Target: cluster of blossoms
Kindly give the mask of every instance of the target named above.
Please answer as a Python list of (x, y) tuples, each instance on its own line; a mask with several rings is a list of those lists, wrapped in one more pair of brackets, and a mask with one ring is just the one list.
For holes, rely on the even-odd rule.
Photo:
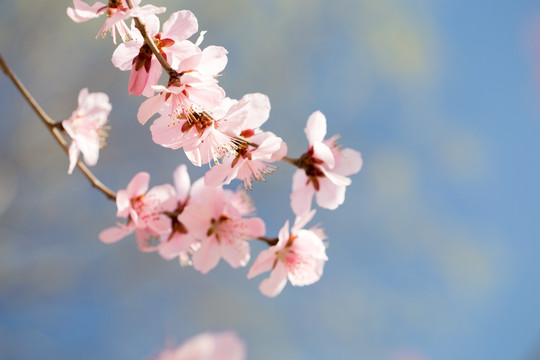
[[(295, 286), (309, 285), (320, 279), (327, 258), (324, 233), (318, 227), (304, 228), (316, 212), (311, 208), (314, 195), (318, 206), (328, 209), (335, 209), (344, 202), (346, 188), (352, 181), (347, 177), (361, 170), (362, 160), (359, 152), (336, 145), (337, 136), (326, 139), (326, 118), (318, 110), (309, 117), (305, 131), (309, 143), (308, 150), (297, 159), (287, 157), (287, 147), (282, 138), (262, 129), (270, 114), (270, 101), (266, 95), (258, 93), (248, 94), (237, 100), (228, 98), (217, 80), (227, 64), (227, 50), (219, 46), (200, 47), (206, 31), (201, 31), (194, 43), (189, 39), (200, 31), (194, 14), (186, 10), (175, 12), (161, 25), (157, 14), (165, 12), (164, 8), (150, 5), (140, 6), (140, 0), (110, 0), (108, 4), (96, 3), (91, 6), (80, 0), (74, 0), (74, 7), (66, 11), (72, 20), (81, 22), (106, 14), (106, 21), (97, 34), (102, 37), (110, 30), (114, 40), (117, 32), (124, 42), (117, 47), (112, 56), (112, 63), (121, 70), (130, 72), (128, 87), (129, 94), (146, 97), (137, 111), (138, 122), (143, 125), (153, 118), (150, 129), (154, 143), (170, 149), (182, 149), (192, 165), (213, 164), (203, 177), (191, 184), (186, 165), (180, 165), (173, 174), (174, 185), (166, 184), (149, 188), (150, 174), (143, 172), (136, 174), (124, 190), (117, 191), (117, 216), (125, 220), (105, 230), (98, 236), (104, 243), (113, 243), (134, 232), (140, 251), (157, 252), (165, 259), (178, 258), (182, 265), (191, 265), (204, 274), (215, 267), (222, 258), (233, 267), (247, 267), (251, 256), (249, 240), (265, 241), (270, 247), (259, 254), (248, 272), (248, 279), (270, 270), (270, 276), (261, 282), (260, 291), (267, 296), (274, 297), (282, 291), (288, 280)], [(287, 220), (276, 238), (267, 237), (264, 220), (255, 216), (255, 208), (245, 190), (232, 191), (223, 187), (236, 179), (241, 180), (247, 190), (274, 171), (276, 161), (285, 161), (299, 168), (293, 176), (290, 206), (296, 218), (291, 228)], [(81, 151), (87, 165), (95, 165), (101, 132), (111, 108), (106, 95), (98, 93), (89, 94), (85, 88), (79, 97), (79, 108), (62, 125), (72, 140), (70, 151), (70, 173)], [(169, 78), (165, 86), (159, 84), (164, 69)], [(130, 27), (125, 23), (131, 19)]]

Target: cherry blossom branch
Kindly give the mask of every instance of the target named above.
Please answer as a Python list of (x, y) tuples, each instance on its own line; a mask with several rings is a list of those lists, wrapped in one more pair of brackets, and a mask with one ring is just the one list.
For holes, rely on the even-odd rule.
[[(144, 39), (144, 40), (163, 68), (169, 75), (171, 77), (179, 77), (178, 72), (174, 70), (163, 56), (157, 47), (154, 41), (149, 36), (146, 30), (145, 24), (137, 17), (133, 17), (136, 27), (140, 32)], [(126, 0), (127, 5), (131, 10), (134, 6), (131, 0)]]
[[(69, 147), (61, 132), (62, 130), (61, 123), (57, 123), (48, 116), (14, 73), (0, 54), (0, 67), (2, 70), (10, 79), (17, 88), (23, 97), (32, 108), (65, 152), (68, 155)], [(79, 160), (76, 165), (89, 181), (91, 185), (102, 192), (109, 200), (116, 201), (116, 193), (107, 187), (88, 169), (86, 165)]]
[(274, 246), (278, 243), (279, 239), (278, 238), (274, 238), (259, 237), (259, 238), (255, 239), (266, 243), (270, 246)]
[(299, 159), (293, 159), (286, 156), (281, 159), (281, 160), (286, 162), (296, 167), (300, 167), (299, 164)]

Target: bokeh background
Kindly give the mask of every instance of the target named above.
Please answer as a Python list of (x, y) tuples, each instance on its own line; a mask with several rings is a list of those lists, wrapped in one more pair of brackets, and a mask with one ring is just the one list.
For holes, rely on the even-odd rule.
[[(155, 255), (137, 252), (133, 236), (113, 245), (102, 245), (96, 235), (115, 223), (116, 206), (88, 184), (81, 174), (66, 175), (68, 160), (8, 79), (0, 75), (0, 359), (146, 359), (169, 343), (178, 343), (200, 332), (233, 329), (247, 342), (249, 359), (381, 359), (385, 360), (470, 359), (540, 359), (540, 242), (539, 230), (540, 168), (540, 3), (536, 0), (497, 1), (377, 0), (155, 0), (155, 4), (168, 6), (162, 22), (175, 10), (190, 9), (197, 15), (201, 30), (208, 30), (205, 43), (227, 47), (230, 61), (220, 82), (230, 97), (239, 98), (247, 92), (267, 93), (272, 103), (271, 117), (265, 128), (284, 137), (294, 158), (308, 146), (302, 131), (308, 116), (317, 109), (327, 114), (329, 134), (341, 133), (340, 143), (363, 152), (364, 169), (352, 178), (345, 204), (335, 211), (319, 210), (314, 221), (322, 224), (329, 237), (328, 260), (322, 280), (306, 288), (287, 287), (277, 299), (268, 299), (257, 291), (261, 278), (246, 280), (247, 269), (232, 269), (224, 262), (206, 276)], [(80, 88), (109, 93), (113, 105), (108, 142), (94, 171), (112, 190), (122, 189), (137, 171), (150, 171), (153, 185), (171, 182), (173, 168), (187, 161), (182, 151), (165, 150), (152, 142), (148, 127), (139, 126), (135, 116), (142, 99), (127, 95), (128, 73), (115, 70), (110, 61), (113, 42), (93, 39), (103, 19), (75, 25), (65, 14), (70, 1), (50, 0), (20, 1), (0, 0), (0, 52), (48, 113), (58, 121), (67, 118), (75, 108)], [(255, 186), (252, 195), (272, 237), (292, 214), (288, 204), (293, 168), (284, 162), (277, 173)], [(189, 167), (193, 180), (206, 170)], [(252, 257), (266, 247), (258, 243), (252, 245)]]

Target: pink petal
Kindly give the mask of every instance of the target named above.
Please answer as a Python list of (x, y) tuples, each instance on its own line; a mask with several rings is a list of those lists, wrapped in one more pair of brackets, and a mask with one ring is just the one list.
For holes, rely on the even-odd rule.
[(164, 259), (170, 260), (178, 256), (182, 252), (186, 251), (190, 246), (194, 242), (191, 236), (185, 234), (175, 233), (169, 240), (167, 235), (167, 238), (163, 240), (159, 247), (159, 253)]
[[(112, 106), (109, 101), (107, 94), (99, 92), (88, 93), (87, 89), (82, 89), (79, 95), (79, 108), (75, 111), (76, 115), (83, 116), (87, 118), (94, 117), (103, 117), (103, 123), (108, 115), (112, 108)], [(87, 120), (88, 119), (82, 119), (90, 122), (94, 122), (97, 120), (93, 119)]]
[(166, 9), (165, 7), (157, 7), (153, 5), (145, 5), (141, 7), (136, 6), (130, 11), (129, 16), (134, 17), (143, 17), (142, 21), (145, 23), (148, 33), (151, 38), (155, 36), (159, 31), (160, 25), (159, 18), (155, 14), (165, 13)]
[(145, 16), (145, 17), (151, 14), (160, 14), (165, 12), (167, 8), (163, 7), (159, 7), (152, 5), (145, 5), (141, 7), (137, 6), (139, 5), (141, 1), (139, 0), (133, 0), (133, 4), (134, 6), (132, 10), (131, 11), (130, 16), (135, 17), (140, 17)]
[(336, 209), (340, 205), (344, 203), (345, 197), (346, 186), (342, 185), (337, 185), (335, 184), (327, 178), (320, 178), (320, 189), (316, 192), (316, 196), (317, 204), (321, 207), (332, 210)]
[(204, 39), (204, 37), (207, 32), (208, 31), (201, 31), (200, 34), (195, 43), (195, 44), (198, 48)]
[(255, 217), (251, 218), (250, 218), (243, 220), (245, 228), (244, 230), (245, 234), (249, 239), (253, 239), (264, 236), (266, 232), (266, 229), (264, 221), (261, 218)]
[(181, 72), (185, 71), (194, 70), (200, 62), (202, 57), (202, 53), (199, 49), (195, 49), (196, 53), (189, 57), (183, 60), (179, 65), (178, 71)]
[(315, 111), (308, 119), (307, 124), (305, 130), (306, 135), (310, 145), (320, 142), (322, 142), (327, 131), (326, 126), (326, 119), (324, 115), (319, 111)]
[(344, 176), (336, 173), (332, 171), (329, 171), (324, 168), (321, 168), (321, 170), (324, 174), (326, 178), (335, 184), (341, 186), (348, 186), (352, 183), (351, 182), (350, 178)]
[[(145, 25), (146, 31), (150, 38), (152, 38), (159, 33), (160, 27), (160, 20), (155, 14), (149, 13), (141, 19)], [(140, 10), (143, 8), (135, 8), (131, 10), (129, 15), (132, 17), (141, 17)], [(156, 10), (160, 8), (155, 7)]]
[(302, 254), (302, 256), (309, 256), (315, 259), (322, 260), (326, 261), (328, 258), (326, 254), (326, 247), (322, 239), (312, 230), (300, 229), (295, 234), (297, 237), (294, 242), (293, 245), (295, 253)]
[(306, 226), (308, 222), (312, 220), (316, 212), (317, 211), (313, 209), (313, 210), (307, 212), (303, 214), (299, 214), (297, 215), (291, 231), (295, 233), (300, 229), (301, 229)]
[(334, 168), (335, 162), (334, 155), (328, 146), (321, 142), (317, 142), (312, 145), (314, 152), (314, 157), (323, 161), (325, 166), (330, 169)]
[(246, 347), (243, 341), (237, 337), (236, 333), (230, 332), (216, 334), (215, 336), (214, 357), (211, 359), (216, 360), (242, 360), (246, 359)]
[(85, 163), (89, 166), (93, 166), (97, 163), (99, 155), (100, 144), (99, 137), (93, 141), (78, 141), (79, 148), (83, 155)]
[(183, 40), (185, 41), (176, 42), (173, 46), (169, 47), (163, 48), (163, 50), (167, 56), (167, 60), (171, 63), (170, 64), (173, 68), (177, 68), (182, 61), (194, 55), (200, 55), (200, 49), (196, 47), (193, 43), (187, 40)]
[(228, 51), (224, 48), (220, 46), (207, 46), (202, 52), (202, 56), (199, 64), (197, 67), (197, 69), (201, 74), (216, 75), (223, 71), (227, 63), (227, 56)]
[(80, 0), (73, 0), (74, 8), (67, 8), (67, 14), (74, 22), (79, 23), (95, 18), (99, 16), (98, 10), (106, 6), (106, 5), (100, 2), (93, 3), (95, 5), (90, 6), (86, 3)]
[(146, 100), (140, 105), (137, 115), (138, 121), (143, 125), (156, 113), (162, 108), (165, 102), (165, 94), (163, 93), (158, 95), (151, 97)]
[[(140, 70), (135, 70), (135, 66), (131, 69), (128, 85), (128, 91), (130, 95), (134, 95), (139, 96), (143, 94), (143, 92), (146, 88), (150, 76), (150, 72), (148, 72), (144, 66), (139, 69)], [(151, 91), (151, 95), (153, 95), (153, 91), (150, 87)], [(150, 67), (150, 71), (153, 70)], [(156, 84), (151, 84), (154, 85)]]
[(152, 139), (155, 143), (167, 148), (176, 149), (180, 148), (186, 143), (186, 138), (185, 133), (183, 133), (181, 129), (185, 121), (175, 120), (171, 121), (169, 114), (163, 115), (156, 119), (150, 127), (150, 130), (152, 134)]
[(315, 190), (312, 183), (306, 184), (308, 179), (305, 174), (304, 170), (298, 169), (293, 176), (293, 190), (290, 196), (291, 202), (291, 207), (295, 215), (300, 215), (305, 213), (311, 209), (311, 204), (312, 200)]
[(85, 103), (86, 99), (89, 95), (89, 93), (88, 88), (82, 88), (78, 96), (78, 105), (79, 107), (83, 107)]
[(272, 271), (269, 278), (263, 280), (259, 287), (261, 293), (269, 297), (274, 297), (281, 293), (287, 282), (287, 273), (284, 265), (280, 262), (278, 262)]
[(242, 160), (238, 161), (237, 166), (231, 167), (232, 162), (229, 158), (222, 163), (211, 167), (211, 169), (207, 171), (204, 177), (205, 184), (208, 186), (219, 186), (228, 184), (235, 178), (237, 173), (239, 169), (239, 165)]
[(143, 228), (136, 228), (136, 240), (139, 251), (144, 252), (152, 252), (157, 250), (159, 246), (158, 240), (159, 240), (158, 236), (149, 229)]
[(172, 223), (170, 218), (164, 215), (163, 215), (156, 218), (152, 221), (148, 223), (148, 228), (149, 228), (154, 232), (157, 234), (167, 234), (171, 232), (172, 230)]
[(247, 109), (249, 115), (248, 120), (246, 123), (246, 128), (253, 129), (259, 128), (264, 123), (268, 120), (271, 108), (270, 103), (268, 96), (260, 93), (254, 93), (252, 94), (245, 94), (242, 100), (248, 100)]
[(69, 163), (68, 174), (72, 174), (73, 171), (77, 163), (79, 154), (79, 149), (76, 142), (72, 141), (71, 146), (70, 144), (68, 155), (69, 153)]
[(201, 247), (198, 251), (194, 253), (192, 259), (194, 268), (204, 274), (208, 273), (212, 269), (217, 265), (221, 257), (221, 250), (219, 244), (213, 239), (205, 239), (202, 243)]
[(283, 249), (288, 241), (290, 236), (289, 229), (289, 221), (287, 220), (284, 225), (280, 230), (278, 234), (278, 242), (275, 246), (275, 250), (279, 250)]
[(325, 252), (325, 247), (322, 241), (314, 232), (307, 230), (300, 230), (296, 233), (297, 237), (293, 245), (294, 252), (289, 255), (294, 258), (287, 270), (288, 270), (288, 278), (293, 286), (303, 286), (312, 284), (320, 279), (322, 275), (324, 264), (327, 259)]
[(122, 217), (126, 218), (129, 214), (130, 206), (130, 200), (131, 200), (127, 191), (125, 190), (119, 190), (117, 193), (116, 199), (117, 209), (117, 217)]
[(175, 187), (177, 193), (177, 197), (180, 201), (184, 202), (188, 196), (191, 184), (190, 178), (187, 169), (186, 165), (182, 164), (175, 169), (173, 174), (173, 178)]
[(154, 95), (155, 91), (153, 88), (153, 86), (157, 85), (162, 74), (162, 68), (157, 58), (153, 57), (151, 61), (151, 66), (148, 78), (145, 87), (142, 92), (142, 96), (150, 97)]
[(118, 46), (113, 53), (111, 60), (114, 66), (118, 68), (123, 71), (127, 71), (132, 69), (133, 63), (133, 59), (137, 56), (142, 45), (141, 43), (134, 40), (124, 43), (123, 43)]
[(246, 355), (245, 344), (233, 332), (226, 332), (217, 334), (207, 333), (201, 334), (183, 343), (179, 348), (171, 350), (167, 350), (161, 354), (156, 360), (246, 360)]
[(272, 269), (273, 265), (276, 260), (276, 256), (274, 247), (269, 247), (271, 248), (261, 251), (251, 267), (247, 275), (247, 278), (250, 279), (259, 275)]
[(126, 227), (111, 227), (104, 230), (99, 234), (99, 239), (104, 243), (108, 244), (116, 242), (133, 232), (134, 228), (125, 226)]
[(172, 14), (169, 18), (163, 25), (163, 38), (172, 38), (175, 42), (179, 42), (187, 39), (198, 31), (198, 23), (196, 18), (194, 14), (190, 11), (186, 10), (181, 10), (183, 11), (178, 11)]
[(225, 260), (234, 268), (246, 266), (249, 261), (250, 257), (250, 247), (248, 241), (238, 241), (232, 244), (228, 243), (222, 243), (221, 248), (222, 255)]
[(362, 167), (363, 163), (361, 153), (355, 150), (348, 148), (344, 148), (346, 149), (341, 150), (340, 155), (336, 157), (336, 164), (332, 170), (332, 172), (345, 176), (348, 176), (356, 173), (360, 171)]
[[(257, 144), (259, 144), (258, 148), (252, 151), (252, 159), (264, 159), (270, 161), (276, 152), (281, 151), (282, 144), (283, 140), (272, 133), (268, 132), (263, 132), (251, 138), (251, 141)], [(264, 136), (264, 140), (261, 142), (259, 142), (259, 136)]]
[(148, 190), (150, 179), (150, 174), (146, 172), (138, 172), (132, 179), (129, 183), (126, 189), (127, 193), (129, 199), (133, 199), (145, 194)]
[(188, 91), (189, 97), (194, 103), (203, 107), (208, 110), (210, 110), (219, 105), (225, 96), (225, 91), (219, 86), (215, 83), (206, 83), (192, 84)]
[(284, 157), (286, 156), (288, 150), (287, 145), (284, 141), (282, 141), (280, 146), (279, 150), (272, 154), (270, 161), (273, 162), (279, 161)]

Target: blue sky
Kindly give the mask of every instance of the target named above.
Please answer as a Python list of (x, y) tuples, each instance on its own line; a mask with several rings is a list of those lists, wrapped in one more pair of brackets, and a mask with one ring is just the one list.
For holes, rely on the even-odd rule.
[[(94, 359), (99, 358), (143, 359), (157, 352), (169, 339), (179, 342), (202, 331), (232, 329), (247, 341), (249, 359), (502, 359), (531, 359), (540, 346), (538, 231), (540, 174), (538, 134), (540, 125), (540, 4), (535, 1), (454, 1), (340, 0), (256, 1), (186, 0), (180, 5), (196, 13), (201, 30), (208, 30), (204, 43), (226, 46), (230, 61), (220, 82), (230, 97), (240, 98), (244, 93), (259, 92), (269, 95), (273, 108), (266, 128), (280, 135), (288, 143), (291, 157), (299, 156), (307, 146), (303, 131), (308, 116), (317, 109), (326, 114), (329, 134), (340, 133), (340, 143), (363, 152), (364, 169), (352, 178), (345, 204), (334, 211), (318, 210), (314, 223), (321, 223), (329, 237), (328, 260), (322, 281), (310, 287), (294, 288), (289, 284), (277, 299), (266, 299), (257, 289), (260, 279), (246, 280), (247, 269), (234, 270), (223, 264), (206, 276), (136, 250), (133, 237), (111, 246), (100, 243), (96, 234), (114, 223), (115, 206), (89, 186), (80, 174), (66, 176), (67, 159), (7, 80), (0, 81), (0, 103), (4, 112), (0, 133), (0, 358)], [(115, 70), (109, 60), (115, 46), (108, 40), (93, 40), (102, 20), (75, 25), (65, 14), (68, 1), (0, 2), (0, 51), (49, 114), (58, 121), (67, 118), (76, 105), (76, 95), (82, 87), (109, 93), (113, 106), (110, 136), (94, 172), (113, 189), (121, 189), (137, 171), (150, 171), (153, 185), (171, 181), (173, 168), (187, 160), (183, 154), (154, 145), (148, 129), (139, 125), (135, 118), (140, 99), (126, 95), (128, 74)], [(252, 195), (271, 235), (293, 216), (287, 205), (293, 169), (285, 163), (264, 183), (256, 184)], [(179, 6), (175, 1), (155, 1), (169, 8), (162, 21)], [(189, 168), (193, 180), (205, 169)], [(252, 257), (264, 246), (255, 243)]]

